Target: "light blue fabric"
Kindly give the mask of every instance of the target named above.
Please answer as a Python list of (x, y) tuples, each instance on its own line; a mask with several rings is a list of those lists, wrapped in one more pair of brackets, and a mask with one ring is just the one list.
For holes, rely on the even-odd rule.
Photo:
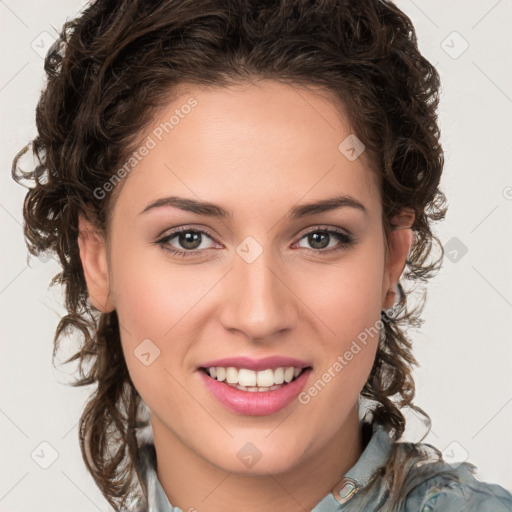
[(419, 486), (407, 501), (406, 512), (421, 511), (421, 512), (446, 511), (483, 512), (508, 512), (512, 510), (512, 495), (500, 485), (486, 483), (475, 479), (469, 472), (462, 469), (459, 473), (462, 483), (448, 482), (442, 476), (429, 479)]
[[(392, 450), (398, 450), (408, 454), (427, 444), (395, 443), (381, 426), (374, 423), (372, 429), (372, 435), (356, 464), (345, 474), (348, 484), (342, 491), (350, 495), (345, 503), (339, 503), (330, 491), (310, 512), (347, 512), (351, 511), (370, 512), (512, 512), (512, 494), (499, 485), (482, 482), (476, 479), (472, 472), (473, 465), (466, 463), (453, 467), (443, 461), (435, 464), (423, 464), (420, 468), (414, 465), (414, 460), (407, 464), (407, 481), (404, 487), (404, 495), (393, 509), (387, 504), (389, 491), (381, 477), (372, 485), (367, 485), (379, 468), (388, 464)], [(184, 512), (179, 508), (171, 505), (157, 477), (156, 468), (156, 455), (154, 444), (150, 442), (144, 442), (140, 447), (140, 459), (137, 463), (146, 482), (148, 491), (148, 506), (139, 505), (135, 512)], [(350, 490), (355, 486), (356, 490), (351, 495)], [(268, 510), (273, 512), (271, 504)]]

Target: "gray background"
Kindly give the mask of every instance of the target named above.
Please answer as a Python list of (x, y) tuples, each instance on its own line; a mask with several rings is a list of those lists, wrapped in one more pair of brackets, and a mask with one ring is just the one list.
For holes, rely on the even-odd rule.
[[(396, 3), (411, 17), (417, 29), (421, 51), (436, 65), (444, 81), (440, 117), (446, 161), (442, 188), (449, 200), (447, 219), (436, 231), (448, 251), (442, 271), (430, 284), (422, 329), (411, 331), (416, 356), (421, 366), (415, 372), (418, 404), (432, 417), (432, 430), (424, 441), (436, 445), (453, 464), (465, 459), (477, 465), (479, 478), (512, 489), (512, 341), (512, 243), (511, 239), (512, 209), (511, 137), (512, 111), (511, 25), (512, 2), (508, 0), (435, 1), (405, 0)], [(59, 288), (48, 289), (51, 277), (60, 270), (54, 259), (28, 261), (22, 233), (22, 206), (25, 190), (9, 178), (13, 155), (35, 135), (34, 110), (44, 79), (42, 56), (66, 17), (73, 17), (83, 4), (80, 0), (25, 1), (0, 0), (0, 98), (1, 120), (0, 251), (1, 371), (0, 426), (1, 432), (0, 509), (6, 511), (106, 511), (110, 510), (83, 464), (78, 443), (77, 423), (89, 390), (66, 387), (74, 371), (72, 364), (56, 370), (51, 365), (52, 341), (56, 325), (63, 312)], [(411, 414), (406, 439), (417, 441), (423, 429)]]

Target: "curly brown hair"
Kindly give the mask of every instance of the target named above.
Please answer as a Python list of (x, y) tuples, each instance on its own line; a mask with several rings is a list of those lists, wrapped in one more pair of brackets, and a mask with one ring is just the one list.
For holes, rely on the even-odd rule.
[[(56, 253), (63, 268), (51, 281), (65, 286), (65, 303), (68, 313), (60, 320), (54, 337), (53, 364), (63, 335), (76, 330), (82, 336), (80, 349), (65, 363), (78, 360), (79, 377), (72, 386), (97, 385), (80, 417), (79, 435), (84, 462), (108, 502), (117, 509), (137, 495), (137, 429), (148, 424), (140, 416), (141, 399), (130, 378), (121, 347), (120, 328), (116, 312), (101, 313), (91, 305), (79, 253), (79, 214), (88, 217), (107, 238), (117, 188), (103, 199), (93, 192), (107, 182), (132, 152), (138, 138), (158, 108), (167, 103), (174, 87), (181, 83), (218, 87), (265, 78), (291, 84), (320, 86), (340, 100), (346, 108), (354, 131), (367, 148), (375, 172), (382, 177), (383, 224), (387, 238), (393, 226), (390, 219), (403, 208), (411, 208), (416, 215), (412, 228), (415, 236), (402, 279), (410, 281), (410, 289), (400, 280), (397, 301), (392, 315), (382, 312), (383, 332), (371, 373), (361, 394), (376, 403), (371, 413), (398, 441), (407, 423), (400, 409), (410, 407), (430, 421), (428, 415), (413, 403), (415, 387), (411, 369), (417, 364), (405, 329), (418, 326), (426, 295), (423, 284), (439, 270), (444, 251), (430, 224), (445, 218), (446, 200), (439, 187), (444, 162), (437, 119), (440, 79), (434, 67), (420, 54), (413, 25), (408, 17), (388, 0), (308, 0), (96, 0), (75, 18), (64, 23), (60, 37), (47, 53), (44, 68), (48, 79), (36, 109), (37, 136), (15, 156), (11, 172), (15, 181), (32, 181), (24, 202), (24, 233), (30, 254)], [(390, 504), (400, 495), (405, 465), (395, 458), (387, 475), (391, 490)], [(36, 159), (36, 166), (28, 172), (21, 170), (21, 158), (31, 147)], [(421, 298), (413, 310), (407, 303), (414, 291)], [(431, 253), (434, 244), (441, 250), (437, 258)]]

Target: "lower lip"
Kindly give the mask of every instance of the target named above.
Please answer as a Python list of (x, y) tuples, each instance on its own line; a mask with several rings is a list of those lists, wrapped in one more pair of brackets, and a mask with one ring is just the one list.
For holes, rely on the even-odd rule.
[(311, 371), (310, 367), (301, 373), (298, 378), (276, 390), (268, 391), (257, 391), (255, 392), (243, 391), (210, 377), (203, 370), (199, 370), (202, 379), (205, 384), (218, 401), (233, 411), (241, 414), (250, 415), (266, 415), (278, 412), (291, 403), (299, 394), (304, 387)]

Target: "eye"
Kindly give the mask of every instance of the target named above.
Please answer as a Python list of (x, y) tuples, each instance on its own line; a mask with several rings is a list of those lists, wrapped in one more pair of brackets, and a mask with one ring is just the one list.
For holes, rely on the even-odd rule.
[[(202, 247), (205, 237), (212, 240), (212, 236), (203, 230), (195, 229), (185, 226), (176, 229), (164, 237), (156, 241), (155, 243), (174, 255), (181, 257), (191, 257), (196, 256), (210, 249), (209, 247)], [(306, 239), (312, 248), (303, 248), (307, 251), (316, 254), (323, 254), (345, 249), (352, 245), (356, 241), (352, 236), (340, 230), (331, 228), (325, 228), (317, 226), (312, 228), (302, 236), (300, 240)], [(338, 244), (333, 247), (329, 247), (330, 243), (338, 241)], [(176, 239), (177, 248), (169, 242)], [(293, 246), (297, 246), (301, 241), (294, 243)]]
[[(340, 230), (331, 228), (321, 228), (317, 226), (309, 230), (300, 240), (305, 240), (311, 245), (312, 249), (307, 248), (305, 249), (316, 254), (323, 253), (329, 253), (347, 248), (353, 244), (355, 240), (352, 236)], [(334, 242), (334, 246), (329, 247), (330, 242)]]
[[(162, 246), (166, 250), (177, 256), (184, 257), (192, 256), (209, 249), (202, 246), (204, 241), (204, 237), (212, 239), (210, 235), (205, 230), (198, 230), (187, 227), (181, 227), (176, 229), (169, 234), (155, 242), (157, 244)], [(178, 245), (178, 249), (174, 248), (169, 242), (175, 238)], [(179, 248), (186, 249), (184, 250), (179, 250)]]

